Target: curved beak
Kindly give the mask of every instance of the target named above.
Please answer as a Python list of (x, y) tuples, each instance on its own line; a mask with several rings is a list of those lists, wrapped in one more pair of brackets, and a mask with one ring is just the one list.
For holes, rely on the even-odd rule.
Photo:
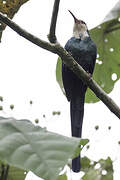
[(74, 15), (70, 10), (68, 10), (73, 17), (76, 24), (77, 22), (79, 25), (80, 22)]

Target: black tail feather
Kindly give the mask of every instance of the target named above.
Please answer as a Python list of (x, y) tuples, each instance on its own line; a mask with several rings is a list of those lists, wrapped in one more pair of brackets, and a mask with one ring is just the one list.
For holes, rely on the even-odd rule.
[(77, 172), (75, 173), (80, 172), (81, 167), (80, 160), (80, 154), (79, 156), (73, 159), (72, 162), (72, 168), (73, 172)]
[[(71, 126), (72, 136), (77, 137), (81, 137), (82, 129), (83, 118), (84, 112), (84, 102), (85, 94), (83, 93), (81, 97), (75, 97), (73, 100), (72, 98), (70, 104), (71, 120)], [(75, 172), (79, 172), (81, 167), (80, 160), (80, 154), (79, 156), (73, 159), (72, 162), (72, 170)]]

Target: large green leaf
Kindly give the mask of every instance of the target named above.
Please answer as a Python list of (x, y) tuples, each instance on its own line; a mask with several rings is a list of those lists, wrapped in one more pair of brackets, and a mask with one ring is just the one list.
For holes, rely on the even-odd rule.
[(24, 180), (26, 176), (27, 172), (24, 171), (24, 170), (11, 166), (8, 165), (2, 162), (0, 162), (0, 179), (3, 180), (4, 180), (6, 176), (6, 180)]
[[(102, 24), (96, 27), (89, 31), (93, 40), (97, 45), (98, 51), (98, 55), (94, 73), (93, 77), (96, 81), (106, 92), (106, 93), (110, 93), (113, 90), (115, 82), (120, 78), (120, 47), (119, 49), (120, 41), (120, 0), (116, 5), (110, 12), (106, 17)], [(86, 94), (86, 102), (95, 102), (99, 100), (89, 88)], [(62, 87), (61, 82), (61, 74), (57, 72), (60, 71), (61, 71), (60, 66), (60, 59), (58, 59), (58, 61), (57, 65), (58, 67), (59, 64), (59, 68), (57, 67), (56, 70), (57, 71), (56, 74), (58, 83), (60, 83), (60, 87)]]
[[(68, 163), (68, 160), (72, 158), (78, 147), (79, 149), (79, 145), (85, 145), (83, 140), (82, 139), (81, 143), (79, 138), (72, 138), (64, 137), (64, 136), (49, 132), (45, 129), (42, 129), (42, 128), (38, 126), (34, 126), (30, 121), (26, 120), (24, 120), (18, 121), (12, 118), (6, 118), (0, 117), (0, 158), (3, 162), (3, 160), (9, 164), (13, 166), (27, 170), (31, 170), (32, 172), (46, 180), (55, 180), (57, 177), (60, 171), (64, 166), (64, 165)], [(86, 140), (85, 141), (87, 144)]]
[[(105, 91), (105, 92), (109, 93), (113, 90), (115, 82), (120, 79), (120, 51), (119, 47), (120, 41), (120, 23), (119, 19), (120, 13), (120, 0), (117, 4), (111, 11), (107, 16), (102, 24), (95, 28), (90, 31), (91, 35), (92, 38), (97, 45), (98, 49), (98, 56), (93, 77), (96, 81)], [(98, 100), (94, 94), (89, 92), (91, 91), (89, 90), (86, 95), (86, 99), (88, 102), (93, 101), (95, 101), (94, 102)]]
[[(28, 1), (29, 0), (0, 0), (0, 12), (1, 12), (6, 15), (8, 15), (6, 16), (12, 19), (15, 14), (16, 12), (17, 14), (17, 12), (22, 5)], [(1, 40), (2, 33), (6, 26), (5, 24), (1, 22), (0, 25), (0, 42)]]

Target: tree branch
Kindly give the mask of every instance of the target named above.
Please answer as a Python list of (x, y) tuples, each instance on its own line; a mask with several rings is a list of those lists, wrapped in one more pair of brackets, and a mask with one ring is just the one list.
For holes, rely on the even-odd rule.
[(42, 48), (47, 50), (51, 52), (59, 55), (64, 63), (79, 77), (82, 81), (88, 85), (88, 86), (96, 95), (109, 109), (112, 112), (120, 119), (120, 108), (115, 103), (101, 88), (93, 79), (89, 77), (88, 73), (79, 65), (67, 51), (59, 44), (58, 43), (54, 44), (49, 43), (40, 39), (35, 36), (24, 30), (19, 26), (11, 20), (3, 15), (4, 14), (0, 13), (0, 21), (6, 24), (7, 25), (21, 36), (33, 43)]
[(52, 52), (55, 53), (57, 53), (53, 51), (55, 51), (54, 44), (51, 44), (47, 42), (42, 40), (28, 32), (23, 29), (15, 23), (10, 19), (6, 17), (1, 13), (0, 14), (0, 21), (7, 25), (21, 36), (30, 41), (34, 44), (42, 48)]
[(56, 43), (56, 39), (57, 40), (55, 35), (56, 25), (58, 13), (60, 0), (55, 0), (52, 14), (51, 22), (50, 29), (48, 37), (50, 42), (52, 43)]

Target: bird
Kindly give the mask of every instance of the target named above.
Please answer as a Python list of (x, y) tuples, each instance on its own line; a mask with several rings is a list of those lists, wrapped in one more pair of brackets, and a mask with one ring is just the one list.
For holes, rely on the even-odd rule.
[[(69, 39), (65, 45), (65, 49), (84, 70), (91, 76), (92, 76), (94, 70), (96, 59), (97, 53), (97, 49), (96, 45), (92, 40), (89, 33), (86, 23), (82, 20), (77, 19), (73, 13), (69, 10), (68, 10), (74, 19), (73, 36)], [(63, 85), (66, 95), (67, 99), (70, 103), (70, 107), (71, 127), (71, 132), (73, 137), (81, 138), (84, 112), (84, 108), (85, 94), (87, 89), (87, 85), (80, 79), (77, 76), (74, 72), (67, 67), (65, 63), (62, 62), (62, 77)], [(80, 172), (81, 167), (80, 158), (80, 153), (76, 158), (72, 159), (72, 171), (77, 173)]]

